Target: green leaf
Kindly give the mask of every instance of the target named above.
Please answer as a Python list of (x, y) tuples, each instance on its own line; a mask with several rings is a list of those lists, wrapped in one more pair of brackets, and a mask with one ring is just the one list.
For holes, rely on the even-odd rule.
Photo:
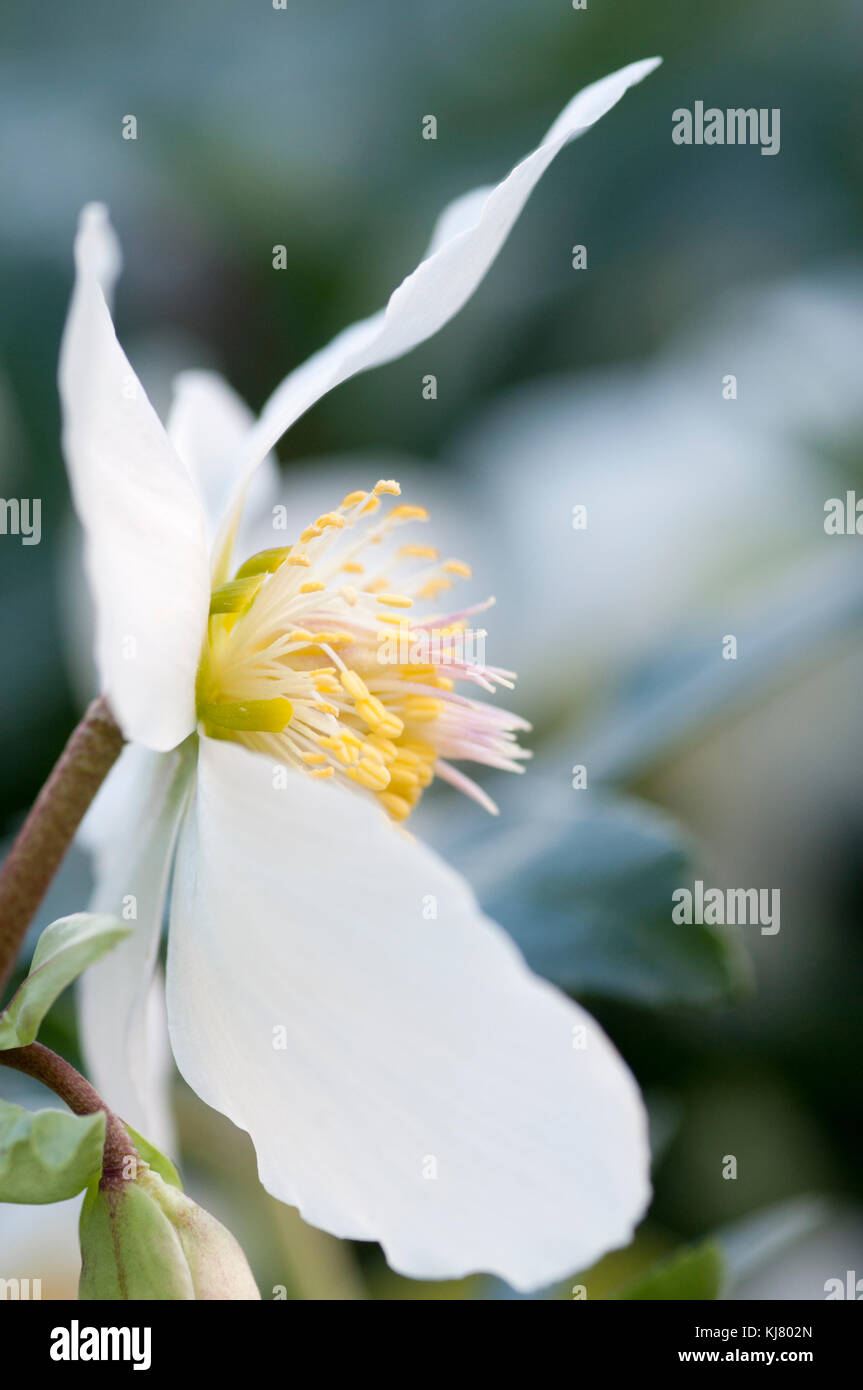
[(103, 1111), (83, 1117), (49, 1109), (32, 1112), (0, 1100), (0, 1201), (9, 1203), (42, 1204), (65, 1200), (79, 1193), (101, 1170), (106, 1121)]
[(650, 1300), (661, 1301), (684, 1300), (715, 1300), (719, 1297), (723, 1280), (723, 1262), (720, 1250), (715, 1241), (709, 1240), (695, 1246), (685, 1247), (652, 1267), (649, 1271), (619, 1291), (614, 1297), (619, 1300)]
[(507, 929), (522, 950), (531, 968), (574, 995), (591, 994), (657, 1007), (675, 1003), (703, 1006), (741, 993), (749, 982), (749, 970), (738, 932), (672, 922), (672, 891), (694, 881), (690, 849), (672, 820), (650, 807), (617, 799), (592, 798), (585, 814), (514, 823), (489, 844), (490, 862), (483, 864), (481, 854), (465, 858), (465, 868), (487, 913)]
[(81, 913), (59, 919), (48, 926), (41, 935), (35, 949), (29, 973), (0, 1017), (0, 1049), (27, 1046), (36, 1038), (42, 1020), (60, 994), (75, 978), (127, 935), (132, 929), (113, 917), (99, 914)]
[(146, 1163), (168, 1184), (182, 1191), (182, 1183), (178, 1170), (170, 1159), (124, 1121), (125, 1126), (137, 1149), (140, 1157)]

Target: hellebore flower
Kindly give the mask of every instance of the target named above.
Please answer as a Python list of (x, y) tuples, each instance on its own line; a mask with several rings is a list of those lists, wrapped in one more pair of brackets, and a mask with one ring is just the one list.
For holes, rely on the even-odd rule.
[[(225, 385), (207, 374), (182, 378), (169, 426), (164, 430), (116, 339), (106, 299), (120, 264), (104, 208), (85, 209), (76, 245), (77, 277), (59, 364), (65, 448), (96, 612), (96, 650), (102, 686), (130, 743), (93, 809), (99, 902), (138, 922), (134, 933), (83, 979), (83, 1038), (98, 1086), (130, 1123), (153, 1133), (147, 1108), (150, 992), (169, 877), (173, 870), (166, 983), (169, 1034), (177, 1066), (198, 1095), (252, 1135), (265, 1188), (338, 1236), (380, 1241), (392, 1267), (414, 1277), (452, 1277), (487, 1269), (523, 1290), (549, 1283), (628, 1240), (649, 1196), (646, 1120), (635, 1081), (599, 1028), (579, 1006), (530, 973), (509, 938), (482, 914), (467, 884), (398, 826), (436, 772), (486, 800), (450, 759), (520, 769), (519, 719), (456, 692), (455, 681), (492, 689), (510, 676), (453, 650), (472, 610), (417, 618), (412, 603), (432, 598), (468, 569), (460, 562), (438, 564), (429, 546), (394, 542), (404, 524), (424, 519), (423, 509), (389, 501), (399, 488), (388, 481), (349, 496), (320, 518), (292, 521), (287, 545), (234, 559), (244, 506), (277, 439), (322, 395), (352, 375), (405, 354), (448, 321), (476, 288), (541, 174), (560, 151), (657, 65), (653, 59), (632, 65), (577, 94), (536, 149), (497, 186), (461, 197), (442, 214), (425, 259), (392, 295), (386, 310), (348, 329), (282, 382), (255, 423)], [(382, 632), (403, 636), (411, 648), (430, 627), (444, 628), (441, 648), (427, 662), (378, 660)]]

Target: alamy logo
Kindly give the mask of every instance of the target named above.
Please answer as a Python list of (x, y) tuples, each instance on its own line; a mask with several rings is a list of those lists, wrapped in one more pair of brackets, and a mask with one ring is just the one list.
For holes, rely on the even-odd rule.
[(761, 934), (772, 935), (780, 931), (780, 889), (705, 889), (703, 881), (695, 880), (694, 891), (686, 888), (675, 889), (672, 894), (672, 921), (678, 924), (721, 925), (761, 925)]
[(73, 1319), (69, 1327), (55, 1327), (51, 1333), (50, 1358), (55, 1361), (123, 1361), (133, 1363), (133, 1370), (148, 1370), (151, 1365), (151, 1328), (146, 1328), (80, 1326), (79, 1321)]
[(378, 633), (378, 663), (407, 666), (412, 665), (460, 666), (468, 665), (485, 666), (485, 644), (487, 632), (481, 629), (425, 628), (411, 630), (408, 624), (401, 624), (396, 631)]
[(844, 1280), (839, 1277), (829, 1278), (824, 1285), (825, 1296), (827, 1300), (842, 1300), (863, 1301), (863, 1278), (858, 1279), (855, 1271), (846, 1271)]
[(705, 110), (703, 101), (696, 101), (692, 112), (687, 108), (677, 108), (672, 115), (672, 140), (679, 145), (760, 145), (762, 155), (777, 155), (780, 149), (780, 108), (730, 108), (726, 110), (711, 107)]
[(0, 1278), (0, 1300), (42, 1300), (41, 1278)]
[(38, 545), (41, 539), (41, 499), (0, 498), (0, 535), (18, 535), (23, 545)]

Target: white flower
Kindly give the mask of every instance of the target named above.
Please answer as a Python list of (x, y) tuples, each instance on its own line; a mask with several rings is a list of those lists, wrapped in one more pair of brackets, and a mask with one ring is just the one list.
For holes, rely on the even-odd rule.
[[(424, 669), (377, 662), (381, 614), (399, 619), (415, 597), (430, 596), (466, 570), (391, 544), (400, 523), (422, 518), (422, 509), (380, 503), (398, 488), (387, 482), (350, 497), (316, 520), (290, 518), (289, 546), (234, 562), (245, 502), (274, 443), (306, 409), (345, 378), (408, 352), (453, 316), (477, 286), (538, 179), (557, 153), (656, 66), (653, 60), (630, 66), (576, 95), (539, 146), (498, 185), (457, 200), (440, 218), (427, 257), (393, 294), (385, 311), (350, 328), (281, 383), (256, 423), (217, 377), (185, 377), (165, 431), (116, 340), (107, 301), (120, 258), (103, 208), (85, 209), (76, 246), (77, 278), (60, 360), (64, 442), (95, 603), (97, 659), (103, 688), (130, 743), (94, 808), (88, 832), (97, 849), (98, 899), (138, 922), (130, 940), (84, 977), (82, 1030), (92, 1069), (109, 1102), (138, 1128), (152, 1131), (151, 985), (169, 876), (173, 867), (167, 982), (169, 1036), (179, 1069), (200, 1096), (253, 1136), (264, 1186), (316, 1224), (340, 1236), (380, 1241), (393, 1268), (416, 1277), (446, 1277), (487, 1269), (523, 1290), (549, 1283), (628, 1240), (649, 1196), (646, 1119), (635, 1082), (606, 1038), (582, 1008), (530, 973), (506, 935), (482, 915), (466, 883), (392, 822), (405, 816), (434, 771), (463, 782), (449, 758), (519, 768), (518, 719), (456, 693), (454, 679), (492, 688), (509, 677), (468, 658), (449, 669), (433, 658)], [(405, 567), (397, 588), (378, 571)], [(467, 613), (438, 620), (453, 633)]]

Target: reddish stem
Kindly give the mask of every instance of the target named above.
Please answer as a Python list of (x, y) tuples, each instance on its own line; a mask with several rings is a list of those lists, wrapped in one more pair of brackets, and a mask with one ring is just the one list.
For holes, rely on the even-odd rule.
[(123, 747), (124, 739), (103, 696), (94, 701), (73, 733), (32, 808), (11, 849), (0, 873), (0, 996), (8, 980), (33, 917), (65, 855), (86, 812)]

